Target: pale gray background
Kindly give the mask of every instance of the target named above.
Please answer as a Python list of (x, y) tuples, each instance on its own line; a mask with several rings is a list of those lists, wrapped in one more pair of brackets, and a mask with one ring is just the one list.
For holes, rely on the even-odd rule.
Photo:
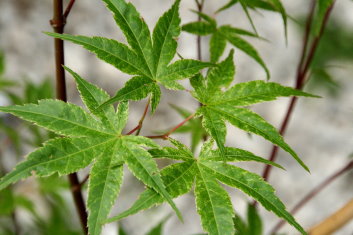
[[(311, 174), (306, 173), (287, 153), (279, 152), (279, 162), (286, 167), (287, 171), (274, 170), (270, 182), (275, 187), (280, 197), (289, 209), (307, 192), (324, 178), (345, 164), (348, 156), (353, 150), (352, 144), (353, 110), (352, 106), (353, 68), (352, 64), (333, 60), (332, 64), (341, 64), (344, 68), (336, 71), (335, 75), (343, 87), (337, 99), (330, 98), (325, 91), (321, 92), (323, 99), (301, 99), (296, 108), (285, 139), (311, 168)], [(4, 50), (6, 55), (6, 76), (19, 80), (25, 77), (34, 81), (39, 81), (46, 76), (54, 76), (52, 39), (41, 32), (52, 31), (48, 23), (52, 15), (52, 2), (47, 0), (0, 0), (0, 48)], [(255, 23), (260, 34), (271, 42), (249, 39), (258, 50), (271, 71), (271, 80), (290, 86), (294, 84), (295, 73), (301, 46), (301, 37), (293, 22), (289, 22), (289, 42), (286, 48), (283, 33), (283, 26), (279, 14), (264, 12), (260, 14), (252, 12)], [(78, 0), (67, 22), (66, 33), (89, 35), (99, 35), (125, 41), (120, 30), (116, 27), (111, 15), (100, 0)], [(102, 62), (82, 48), (71, 43), (66, 43), (66, 64), (88, 80), (97, 84), (112, 94), (124, 84), (128, 77), (109, 65)], [(309, 228), (342, 206), (353, 197), (352, 172), (331, 185), (305, 207), (296, 217), (305, 228)], [(169, 102), (194, 110), (198, 105), (187, 92), (170, 92), (164, 90), (161, 104), (153, 118), (148, 117), (142, 133), (151, 134), (151, 130), (167, 128), (181, 121), (180, 117), (168, 107)], [(165, 234), (172, 235), (197, 233), (202, 232), (198, 215), (195, 210), (194, 195), (188, 194), (176, 200), (178, 207), (182, 210), (185, 222), (181, 224), (173, 214), (165, 226)], [(143, 235), (171, 210), (167, 205), (128, 218), (122, 221), (130, 235)], [(229, 126), (227, 145), (245, 148), (267, 158), (272, 146), (260, 137), (254, 136), (250, 138), (244, 132)], [(236, 82), (266, 78), (262, 68), (251, 59), (236, 49), (235, 60), (237, 68)], [(154, 25), (160, 15), (170, 7), (172, 0), (132, 0), (150, 27)], [(124, 186), (113, 214), (127, 208), (144, 188), (130, 174), (126, 174)], [(289, 99), (281, 99), (277, 101), (255, 106), (254, 110), (262, 114), (269, 122), (278, 127), (286, 110)], [(340, 22), (340, 27), (353, 28), (353, 3), (348, 0), (339, 0), (332, 15)], [(241, 9), (237, 6), (217, 16), (219, 23), (226, 23), (251, 30), (249, 23)], [(195, 37), (183, 32), (179, 39), (178, 52), (186, 58), (196, 58)], [(303, 15), (308, 9), (308, 1), (295, 1), (283, 0), (289, 15)], [(183, 0), (181, 6), (182, 23), (195, 20), (196, 16), (188, 10), (196, 8), (193, 0)], [(248, 197), (234, 189), (230, 189), (235, 209), (243, 214)], [(128, 129), (136, 125), (146, 101), (133, 103)], [(70, 102), (81, 104), (72, 78), (68, 76), (67, 83)], [(261, 209), (267, 232), (277, 221), (277, 217)], [(205, 13), (211, 13), (227, 1), (216, 1), (206, 0)], [(24, 184), (16, 189), (21, 193), (25, 193), (36, 201), (36, 196), (30, 184)], [(336, 234), (344, 235), (352, 234), (353, 226), (352, 222)], [(245, 167), (260, 173), (263, 167), (258, 164), (241, 164)], [(203, 58), (208, 59), (208, 38), (203, 38)], [(105, 227), (104, 234), (115, 234), (114, 224)], [(20, 217), (24, 226), (31, 220), (23, 213)], [(296, 234), (295, 230), (288, 225), (282, 231), (292, 234)], [(188, 144), (188, 136), (175, 136)], [(8, 102), (2, 98), (0, 103), (4, 105)], [(182, 82), (188, 87), (188, 82)]]

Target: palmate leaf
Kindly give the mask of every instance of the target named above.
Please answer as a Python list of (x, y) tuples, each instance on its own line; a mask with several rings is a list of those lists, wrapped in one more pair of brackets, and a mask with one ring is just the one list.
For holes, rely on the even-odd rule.
[(126, 163), (134, 175), (164, 199), (169, 202), (180, 218), (181, 216), (165, 187), (156, 164), (150, 154), (145, 148), (159, 148), (152, 140), (139, 136), (125, 136), (121, 133), (126, 124), (128, 116), (128, 105), (126, 101), (119, 103), (116, 113), (113, 107), (107, 106), (100, 112), (96, 111), (100, 103), (110, 98), (104, 91), (82, 79), (79, 75), (66, 68), (75, 78), (77, 86), (83, 101), (91, 113), (85, 111), (76, 105), (56, 100), (43, 100), (35, 104), (20, 105), (7, 107), (0, 107), (0, 111), (11, 113), (21, 118), (36, 124), (63, 136), (49, 141), (40, 148), (29, 154), (26, 160), (18, 164), (14, 170), (0, 179), (0, 189), (34, 174), (40, 176), (47, 176), (57, 173), (61, 175), (73, 173), (93, 163), (88, 190), (88, 199), (87, 208), (89, 212), (88, 225), (90, 234), (95, 235), (101, 234), (102, 221), (106, 219), (117, 196), (122, 182), (122, 165)]
[(117, 24), (125, 35), (129, 46), (111, 39), (96, 37), (77, 36), (64, 34), (51, 33), (47, 33), (48, 35), (75, 43), (82, 46), (91, 52), (95, 53), (97, 57), (106, 62), (111, 64), (121, 71), (131, 75), (137, 75), (128, 81), (122, 89), (117, 92), (115, 96), (100, 104), (99, 109), (110, 104), (126, 100), (139, 100), (145, 98), (150, 93), (152, 112), (154, 112), (159, 102), (161, 94), (158, 84), (162, 85), (169, 89), (183, 89), (183, 87), (175, 81), (192, 77), (202, 69), (213, 65), (212, 64), (195, 60), (182, 59), (170, 64), (176, 53), (177, 45), (176, 39), (180, 33), (180, 25), (179, 8), (180, 0), (176, 0), (172, 7), (159, 19), (154, 29), (152, 37), (149, 28), (134, 6), (124, 0), (103, 0), (111, 11)]
[[(259, 135), (277, 145), (292, 155), (295, 160), (304, 168), (309, 171), (307, 167), (285, 141), (275, 128), (260, 116), (245, 108), (241, 107), (261, 102), (274, 100), (279, 97), (297, 96), (314, 97), (319, 97), (314, 95), (288, 87), (281, 86), (280, 84), (261, 81), (254, 81), (237, 84), (224, 91), (220, 88), (228, 86), (230, 79), (224, 80), (227, 73), (229, 77), (234, 73), (235, 68), (230, 63), (232, 60), (232, 51), (229, 56), (221, 63), (223, 72), (211, 73), (216, 68), (211, 68), (210, 71), (204, 79), (200, 74), (192, 78), (190, 81), (195, 90), (192, 94), (202, 105), (195, 113), (203, 118), (202, 124), (208, 133), (216, 142), (223, 156), (225, 153), (224, 146), (226, 134), (225, 120), (229, 122), (233, 125), (245, 131)], [(214, 81), (221, 82), (216, 86)], [(229, 65), (225, 66), (227, 61), (229, 61)]]
[(249, 43), (240, 37), (241, 35), (254, 37), (258, 37), (256, 34), (227, 25), (217, 27), (216, 23), (208, 21), (204, 21), (192, 22), (184, 25), (182, 29), (187, 32), (198, 35), (203, 36), (207, 35), (211, 35), (210, 46), (210, 56), (211, 62), (217, 62), (223, 53), (226, 46), (226, 41), (244, 52), (252, 58), (259, 64), (260, 64), (266, 73), (267, 79), (271, 76), (267, 67), (262, 59), (254, 47)]
[[(212, 235), (215, 234), (230, 235), (234, 235), (234, 226), (233, 219), (234, 213), (228, 193), (222, 188), (221, 183), (237, 188), (257, 200), (267, 209), (272, 211), (280, 217), (286, 220), (303, 234), (306, 234), (304, 230), (286, 210), (283, 204), (274, 193), (274, 189), (258, 175), (247, 171), (219, 160), (219, 149), (213, 151), (213, 141), (207, 141), (202, 148), (199, 158), (194, 158), (190, 156), (190, 151), (186, 151), (184, 146), (175, 140), (171, 141), (177, 148), (166, 147), (157, 151), (151, 150), (150, 153), (157, 158), (166, 158), (182, 160), (185, 162), (173, 164), (161, 170), (162, 177), (167, 190), (172, 197), (177, 197), (190, 191), (194, 182), (196, 181), (195, 193), (197, 210), (201, 217), (202, 225), (205, 231)], [(140, 196), (134, 204), (127, 210), (118, 215), (107, 220), (104, 222), (112, 222), (123, 218), (162, 203), (164, 199), (155, 190), (147, 189)], [(235, 159), (253, 160), (246, 151), (232, 150), (236, 155)]]
[(260, 9), (279, 12), (281, 14), (284, 26), (285, 34), (286, 39), (287, 37), (287, 14), (280, 0), (230, 0), (230, 1), (219, 9), (218, 8), (217, 13), (225, 10), (229, 8), (238, 3), (240, 3), (248, 18), (251, 24), (255, 31), (256, 33), (256, 30), (251, 17), (248, 11), (248, 8), (254, 9), (258, 8)]
[(113, 155), (117, 148), (117, 143), (113, 143), (104, 150), (96, 160), (91, 170), (90, 174), (88, 187), (89, 191), (87, 205), (89, 209), (89, 218), (88, 216), (89, 232), (91, 234), (100, 234), (102, 226), (101, 225), (101, 221), (107, 218), (116, 198), (119, 193), (122, 182), (123, 174), (123, 170), (122, 159), (117, 158)]

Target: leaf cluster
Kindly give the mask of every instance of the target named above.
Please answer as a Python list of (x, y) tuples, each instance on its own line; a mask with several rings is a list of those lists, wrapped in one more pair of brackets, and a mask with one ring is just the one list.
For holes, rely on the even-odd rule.
[[(304, 230), (286, 210), (284, 205), (276, 195), (273, 188), (258, 175), (238, 167), (232, 163), (243, 161), (253, 161), (284, 168), (245, 150), (226, 146), (227, 122), (247, 132), (261, 136), (289, 153), (305, 170), (309, 169), (273, 126), (256, 113), (250, 110), (248, 106), (262, 102), (275, 100), (279, 97), (299, 96), (312, 97), (316, 96), (275, 83), (260, 80), (242, 83), (233, 84), (235, 75), (234, 54), (232, 49), (224, 61), (217, 62), (225, 50), (225, 45), (227, 41), (254, 58), (265, 70), (269, 78), (269, 71), (255, 49), (239, 36), (258, 36), (250, 32), (227, 25), (218, 27), (214, 18), (198, 12), (203, 21), (186, 24), (181, 29), (199, 35), (212, 35), (210, 44), (211, 62), (188, 59), (173, 60), (177, 50), (177, 38), (181, 31), (179, 12), (180, 0), (176, 0), (170, 9), (160, 17), (151, 35), (147, 25), (134, 6), (124, 0), (102, 0), (112, 13), (117, 24), (125, 35), (128, 44), (101, 37), (76, 36), (65, 34), (47, 33), (48, 35), (81, 45), (99, 58), (133, 77), (112, 97), (95, 85), (90, 83), (69, 68), (65, 67), (75, 80), (86, 110), (73, 104), (51, 99), (43, 99), (29, 104), (0, 107), (0, 111), (12, 114), (55, 133), (59, 136), (43, 143), (41, 147), (30, 153), (25, 160), (17, 165), (15, 169), (0, 180), (0, 189), (34, 174), (40, 177), (69, 174), (90, 166), (87, 206), (89, 214), (88, 225), (90, 235), (97, 235), (101, 233), (103, 223), (118, 220), (166, 201), (182, 220), (181, 214), (172, 199), (192, 191), (196, 199), (196, 208), (201, 218), (203, 230), (213, 235), (230, 235), (241, 230), (228, 193), (222, 186), (225, 185), (239, 189), (262, 204), (265, 208), (286, 220), (304, 235)], [(173, 147), (161, 147), (153, 141), (153, 137), (124, 134), (124, 129), (128, 120), (129, 110), (129, 101), (137, 101), (149, 97), (153, 113), (156, 109), (161, 99), (161, 85), (169, 89), (179, 90), (184, 88), (176, 81), (188, 78), (193, 89), (190, 93), (201, 106), (190, 115), (184, 109), (175, 108), (182, 116), (196, 117), (183, 127), (184, 121), (172, 130), (191, 131), (193, 135), (191, 150), (176, 140), (168, 138)], [(147, 187), (129, 210), (109, 219), (109, 214), (119, 193), (123, 178), (123, 170), (124, 165)], [(268, 10), (276, 10), (285, 15), (279, 0), (257, 1), (239, 1), (245, 9), (258, 7)], [(160, 170), (156, 163), (156, 158), (166, 158), (177, 161)], [(207, 135), (211, 138), (202, 145), (200, 155), (196, 158), (193, 153), (198, 143)], [(167, 138), (174, 131), (160, 137)], [(117, 107), (112, 106), (115, 102), (119, 102)], [(231, 5), (237, 1), (231, 1)]]

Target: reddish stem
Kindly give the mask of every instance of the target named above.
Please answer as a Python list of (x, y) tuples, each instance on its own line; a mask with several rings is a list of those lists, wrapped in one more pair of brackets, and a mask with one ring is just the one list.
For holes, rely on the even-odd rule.
[[(57, 99), (67, 102), (65, 74), (64, 68), (61, 66), (64, 65), (64, 44), (62, 40), (56, 38), (54, 39), (55, 53), (56, 77), (56, 95)], [(73, 173), (68, 175), (69, 180), (71, 187), (71, 191), (77, 211), (79, 215), (81, 224), (84, 234), (88, 234), (87, 223), (87, 214), (85, 205), (80, 185), (78, 178), (77, 173)], [(53, 3), (53, 18), (50, 22), (55, 32), (61, 34), (64, 32), (65, 20), (63, 13), (63, 0), (54, 0)]]
[(196, 115), (194, 114), (192, 114), (172, 129), (168, 132), (162, 135), (152, 136), (146, 136), (147, 138), (156, 139), (168, 139), (169, 136), (179, 128), (182, 126)]
[[(306, 204), (331, 183), (346, 172), (352, 169), (353, 169), (353, 161), (352, 159), (349, 163), (342, 168), (337, 171), (327, 178), (320, 184), (309, 192), (306, 196), (297, 203), (290, 212), (293, 215), (297, 212)], [(274, 234), (287, 222), (283, 220), (282, 220), (273, 228), (271, 233), (269, 234)]]
[[(310, 67), (320, 41), (323, 35), (323, 33), (333, 8), (334, 2), (327, 10), (322, 24), (320, 30), (319, 35), (315, 37), (309, 51), (307, 59), (305, 56), (309, 42), (309, 39), (313, 17), (313, 13), (315, 9), (315, 3), (312, 3), (310, 12), (309, 13), (306, 24), (306, 29), (303, 44), (302, 54), (301, 59), (299, 63), (297, 71), (296, 88), (300, 90), (302, 89)], [(288, 124), (298, 98), (296, 97), (292, 97), (284, 119), (281, 125), (279, 133), (283, 136), (288, 126)], [(272, 165), (266, 165), (262, 177), (267, 181), (268, 181), (270, 173), (272, 169)], [(277, 156), (278, 150), (278, 146), (273, 146), (269, 160), (271, 161), (275, 161)], [(316, 2), (315, 0), (312, 2)]]
[(146, 105), (142, 116), (140, 120), (139, 121), (138, 125), (126, 134), (126, 135), (130, 135), (134, 133), (136, 131), (137, 131), (136, 135), (140, 135), (139, 134), (142, 128), (144, 120), (147, 114), (150, 102), (150, 101), (149, 99)]
[(70, 13), (72, 8), (75, 3), (75, 0), (70, 0), (69, 4), (68, 4), (67, 8), (66, 8), (64, 13), (63, 16), (65, 20), (65, 22), (67, 18)]

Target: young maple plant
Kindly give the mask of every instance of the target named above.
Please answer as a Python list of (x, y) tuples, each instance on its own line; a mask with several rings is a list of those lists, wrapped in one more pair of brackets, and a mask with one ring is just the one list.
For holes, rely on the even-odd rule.
[[(245, 150), (225, 146), (227, 122), (247, 132), (259, 135), (288, 152), (304, 169), (308, 171), (306, 166), (273, 126), (257, 114), (246, 107), (261, 102), (274, 100), (278, 97), (298, 96), (317, 97), (307, 93), (275, 83), (264, 81), (253, 81), (232, 85), (235, 74), (232, 49), (223, 61), (218, 62), (225, 49), (227, 41), (253, 58), (263, 67), (269, 77), (267, 67), (255, 49), (240, 36), (248, 36), (257, 37), (257, 35), (228, 25), (217, 27), (215, 20), (205, 14), (197, 13), (204, 21), (192, 22), (181, 27), (179, 12), (180, 0), (176, 0), (172, 6), (158, 21), (151, 36), (149, 28), (133, 5), (122, 0), (103, 0), (126, 38), (128, 45), (102, 37), (91, 37), (52, 33), (46, 33), (53, 37), (73, 42), (96, 54), (98, 58), (114, 66), (121, 71), (134, 76), (112, 97), (98, 87), (86, 81), (69, 68), (64, 67), (74, 78), (87, 111), (76, 105), (53, 99), (41, 100), (36, 104), (30, 104), (0, 107), (0, 111), (12, 114), (55, 133), (59, 136), (44, 143), (42, 147), (29, 154), (25, 161), (18, 164), (14, 170), (3, 177), (0, 182), (0, 190), (33, 174), (40, 177), (50, 176), (54, 174), (65, 175), (72, 173), (91, 165), (88, 187), (88, 224), (89, 234), (96, 235), (100, 234), (105, 223), (116, 221), (161, 203), (167, 202), (182, 221), (182, 214), (172, 200), (193, 190), (196, 200), (197, 211), (201, 218), (202, 226), (207, 233), (214, 235), (232, 235), (237, 229), (237, 219), (229, 195), (222, 184), (237, 188), (256, 200), (265, 208), (287, 221), (301, 233), (305, 234), (304, 230), (286, 210), (285, 206), (275, 194), (273, 188), (258, 175), (229, 163), (244, 161), (251, 161), (283, 167)], [(166, 134), (158, 136), (145, 136), (131, 135), (142, 126), (128, 132), (124, 132), (129, 112), (129, 101), (138, 101), (148, 97), (152, 113), (157, 109), (161, 96), (160, 86), (174, 90), (185, 89), (176, 81), (189, 78), (193, 90), (191, 94), (200, 103), (200, 107), (192, 113), (185, 115), (186, 119)], [(199, 35), (212, 35), (210, 43), (210, 62), (188, 59), (181, 59), (171, 63), (177, 52), (177, 39), (182, 30)], [(123, 179), (123, 169), (124, 165), (148, 188), (143, 192), (131, 208), (114, 217), (108, 218), (115, 201), (118, 196)], [(189, 121), (201, 120), (202, 134), (198, 134), (197, 141), (209, 138), (203, 144), (198, 158), (193, 153), (197, 143), (193, 143), (192, 150), (177, 140), (170, 138), (171, 133)], [(286, 18), (283, 7), (278, 0), (264, 1), (240, 1), (244, 9), (257, 7), (280, 12)], [(166, 158), (177, 161), (160, 170), (155, 162), (156, 158)], [(162, 147), (155, 142), (156, 137), (167, 140), (175, 147)], [(222, 11), (238, 1), (231, 1)], [(112, 104), (119, 102), (116, 110)]]

